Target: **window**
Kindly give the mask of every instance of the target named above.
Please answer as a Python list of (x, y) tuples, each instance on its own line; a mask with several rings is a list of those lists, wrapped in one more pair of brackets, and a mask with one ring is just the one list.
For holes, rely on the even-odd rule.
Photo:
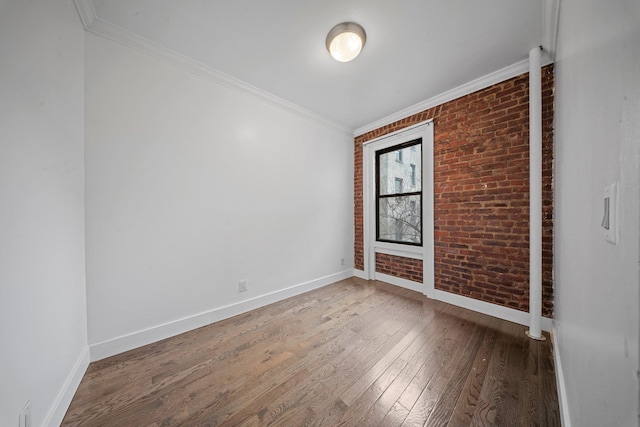
[(396, 162), (401, 163), (403, 162), (403, 151), (401, 150), (397, 150), (395, 153), (395, 158)]
[(397, 218), (396, 217), (394, 225), (395, 233), (395, 238), (398, 242), (402, 240), (403, 232), (403, 224), (401, 220)]
[(396, 176), (395, 181), (395, 192), (398, 193), (402, 193), (403, 179), (401, 178), (397, 178)]
[[(422, 178), (421, 174), (422, 158), (422, 139), (417, 139), (409, 142), (381, 150), (376, 152), (376, 197), (377, 201), (376, 224), (376, 237), (378, 241), (422, 246)], [(402, 153), (406, 150), (410, 160), (415, 161), (410, 164), (405, 164), (397, 160), (404, 158)], [(407, 181), (411, 183), (411, 189), (405, 189), (403, 184)]]
[[(432, 120), (428, 120), (366, 142), (362, 145), (362, 172), (363, 180), (362, 197), (363, 201), (362, 242), (363, 278), (374, 279), (382, 273), (376, 271), (378, 253), (414, 259), (422, 259), (423, 279), (421, 289), (431, 296), (435, 296), (434, 275), (434, 213), (433, 133), (434, 127)], [(410, 165), (415, 165), (415, 187), (411, 183), (412, 169)], [(402, 179), (402, 187), (396, 191), (396, 178)], [(395, 161), (402, 155), (402, 162)]]

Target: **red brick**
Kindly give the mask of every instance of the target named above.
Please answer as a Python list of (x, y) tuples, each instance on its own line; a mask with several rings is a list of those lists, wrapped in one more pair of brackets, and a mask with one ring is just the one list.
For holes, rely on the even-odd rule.
[[(528, 107), (528, 73), (435, 107), (356, 137), (354, 141), (354, 181), (355, 267), (364, 269), (362, 205), (362, 143), (428, 119), (434, 119), (434, 166), (435, 288), (525, 311), (528, 311), (529, 245)], [(553, 225), (553, 192), (552, 188), (553, 158), (553, 123), (554, 89), (553, 66), (543, 68), (543, 215), (543, 315), (553, 316), (552, 247)], [(389, 274), (418, 282), (422, 282), (422, 261), (377, 253), (376, 258), (377, 268)]]

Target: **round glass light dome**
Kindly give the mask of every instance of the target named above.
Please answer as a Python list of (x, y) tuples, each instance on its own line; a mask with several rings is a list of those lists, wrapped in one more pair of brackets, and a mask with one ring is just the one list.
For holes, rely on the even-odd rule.
[(358, 24), (351, 22), (345, 22), (339, 24), (332, 28), (327, 37), (326, 42), (327, 48), (333, 58), (340, 62), (347, 62), (356, 58), (360, 53), (366, 41), (366, 35), (364, 29)]

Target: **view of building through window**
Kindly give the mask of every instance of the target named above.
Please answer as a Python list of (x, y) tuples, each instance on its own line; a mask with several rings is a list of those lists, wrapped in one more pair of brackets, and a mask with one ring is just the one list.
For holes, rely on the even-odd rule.
[(377, 240), (405, 244), (422, 245), (422, 154), (421, 139), (413, 141), (376, 152), (376, 187), (377, 209)]

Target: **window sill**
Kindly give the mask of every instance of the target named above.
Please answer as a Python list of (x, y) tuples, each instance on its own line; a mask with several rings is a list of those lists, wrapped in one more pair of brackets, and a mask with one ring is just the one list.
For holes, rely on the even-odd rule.
[(376, 253), (380, 253), (408, 258), (417, 259), (423, 259), (423, 247), (419, 246), (406, 245), (390, 243), (386, 242), (380, 242), (376, 241), (373, 246)]

